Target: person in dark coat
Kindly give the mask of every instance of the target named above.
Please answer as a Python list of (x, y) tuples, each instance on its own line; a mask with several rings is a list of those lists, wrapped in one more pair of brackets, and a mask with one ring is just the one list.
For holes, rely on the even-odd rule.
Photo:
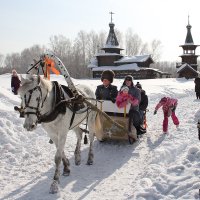
[(129, 112), (129, 131), (131, 131), (131, 125), (132, 123), (135, 127), (137, 131), (137, 135), (140, 135), (146, 132), (141, 125), (141, 118), (139, 110), (139, 105), (141, 101), (141, 94), (140, 90), (136, 87), (134, 85), (133, 81), (133, 77), (131, 75), (127, 75), (124, 80), (122, 87), (126, 85), (129, 89), (128, 93), (133, 97), (139, 100), (137, 105), (131, 105)]
[(142, 85), (140, 84), (136, 84), (137, 86), (137, 88), (139, 88), (141, 92), (141, 100), (139, 106), (139, 110), (141, 117), (142, 121), (142, 125), (144, 122), (144, 116), (146, 112), (146, 110), (148, 106), (148, 96), (146, 95), (146, 91), (142, 89)]
[(20, 80), (18, 76), (17, 72), (14, 68), (12, 71), (11, 82), (11, 88), (12, 92), (16, 95), (18, 94), (18, 90), (20, 86), (21, 81)]
[(95, 93), (97, 101), (98, 100), (109, 100), (113, 102), (114, 104), (116, 100), (116, 98), (118, 93), (117, 86), (112, 85), (113, 80), (115, 75), (113, 71), (111, 70), (107, 70), (103, 71), (103, 72), (101, 76), (101, 80), (103, 84), (102, 85), (98, 85)]
[(195, 85), (195, 89), (196, 97), (198, 99), (200, 99), (200, 79), (198, 76), (197, 79), (196, 77), (194, 81)]

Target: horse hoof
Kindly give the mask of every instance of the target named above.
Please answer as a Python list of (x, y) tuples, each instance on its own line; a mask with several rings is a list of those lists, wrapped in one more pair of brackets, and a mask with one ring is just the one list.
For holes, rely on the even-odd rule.
[(93, 165), (93, 161), (87, 161), (87, 165)]
[(52, 194), (58, 193), (58, 182), (54, 180), (52, 184), (51, 185), (49, 193)]
[(132, 143), (136, 142), (136, 139), (130, 136), (128, 136), (129, 144), (134, 144)]
[(69, 176), (70, 174), (70, 170), (68, 171), (63, 171), (63, 176)]
[(80, 165), (81, 163), (81, 161), (75, 161), (75, 165)]

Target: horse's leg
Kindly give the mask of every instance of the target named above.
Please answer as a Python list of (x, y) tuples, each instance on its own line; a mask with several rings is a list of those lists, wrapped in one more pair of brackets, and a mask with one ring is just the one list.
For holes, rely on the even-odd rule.
[(93, 147), (94, 135), (91, 131), (89, 134), (89, 136), (90, 144), (88, 156), (87, 165), (92, 165), (93, 163), (94, 154), (93, 153)]
[(87, 165), (92, 165), (93, 163), (94, 154), (93, 153), (93, 148), (94, 134), (95, 136), (94, 132), (95, 128), (96, 112), (92, 112), (89, 117), (88, 123), (89, 135), (90, 144), (89, 149), (88, 156)]
[(64, 166), (63, 173), (64, 176), (69, 176), (70, 172), (69, 166), (70, 166), (69, 160), (67, 158), (63, 150), (62, 161)]
[(53, 182), (51, 185), (50, 189), (50, 193), (52, 193), (53, 194), (58, 192), (58, 188), (60, 173), (60, 167), (61, 161), (63, 157), (63, 153), (66, 139), (67, 134), (66, 133), (62, 134), (60, 134), (62, 133), (58, 134), (58, 142), (55, 143), (57, 150), (55, 156), (55, 163), (56, 167), (54, 175)]
[(78, 127), (76, 127), (75, 129), (74, 127), (74, 131), (76, 132), (77, 141), (76, 148), (74, 153), (75, 157), (75, 165), (80, 165), (81, 161), (81, 149), (80, 151), (81, 147), (82, 134), (82, 130)]

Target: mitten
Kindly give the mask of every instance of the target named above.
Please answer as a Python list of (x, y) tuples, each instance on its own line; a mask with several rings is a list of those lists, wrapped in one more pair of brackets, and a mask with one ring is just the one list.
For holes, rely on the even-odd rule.
[(115, 99), (111, 99), (112, 103), (115, 103), (117, 101)]
[(175, 112), (176, 108), (176, 106), (175, 106), (172, 108), (172, 112)]

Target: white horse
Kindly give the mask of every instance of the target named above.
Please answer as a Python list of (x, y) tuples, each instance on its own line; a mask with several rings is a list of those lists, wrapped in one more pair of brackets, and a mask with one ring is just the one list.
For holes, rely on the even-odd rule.
[[(29, 75), (25, 80), (22, 76), (22, 85), (19, 89), (19, 93), (22, 99), (22, 103), (21, 104), (25, 119), (24, 128), (30, 131), (34, 130), (37, 126), (38, 122), (41, 121), (41, 124), (48, 134), (51, 139), (54, 143), (57, 150), (55, 156), (55, 163), (56, 167), (54, 176), (53, 181), (50, 188), (50, 193), (54, 193), (58, 192), (58, 187), (60, 171), (60, 165), (62, 160), (64, 167), (63, 171), (63, 175), (68, 176), (70, 173), (69, 165), (69, 161), (65, 155), (64, 148), (68, 131), (72, 129), (76, 132), (77, 138), (77, 143), (75, 151), (75, 164), (79, 165), (81, 161), (81, 155), (80, 151), (82, 135), (82, 131), (79, 126), (84, 120), (88, 118), (88, 126), (90, 142), (90, 146), (88, 156), (87, 164), (89, 165), (93, 164), (93, 151), (94, 129), (96, 114), (96, 112), (86, 107), (80, 109), (73, 115), (73, 108), (70, 104), (66, 103), (65, 107), (66, 111), (62, 113), (57, 113), (57, 109), (55, 103), (55, 93), (53, 83), (50, 81), (40, 78), (40, 76), (33, 75)], [(91, 98), (95, 98), (94, 94), (88, 87), (84, 86), (79, 86), (81, 92), (85, 94), (86, 96)], [(69, 95), (65, 93), (65, 97), (64, 101), (70, 99)], [(51, 120), (47, 119), (50, 118)]]

